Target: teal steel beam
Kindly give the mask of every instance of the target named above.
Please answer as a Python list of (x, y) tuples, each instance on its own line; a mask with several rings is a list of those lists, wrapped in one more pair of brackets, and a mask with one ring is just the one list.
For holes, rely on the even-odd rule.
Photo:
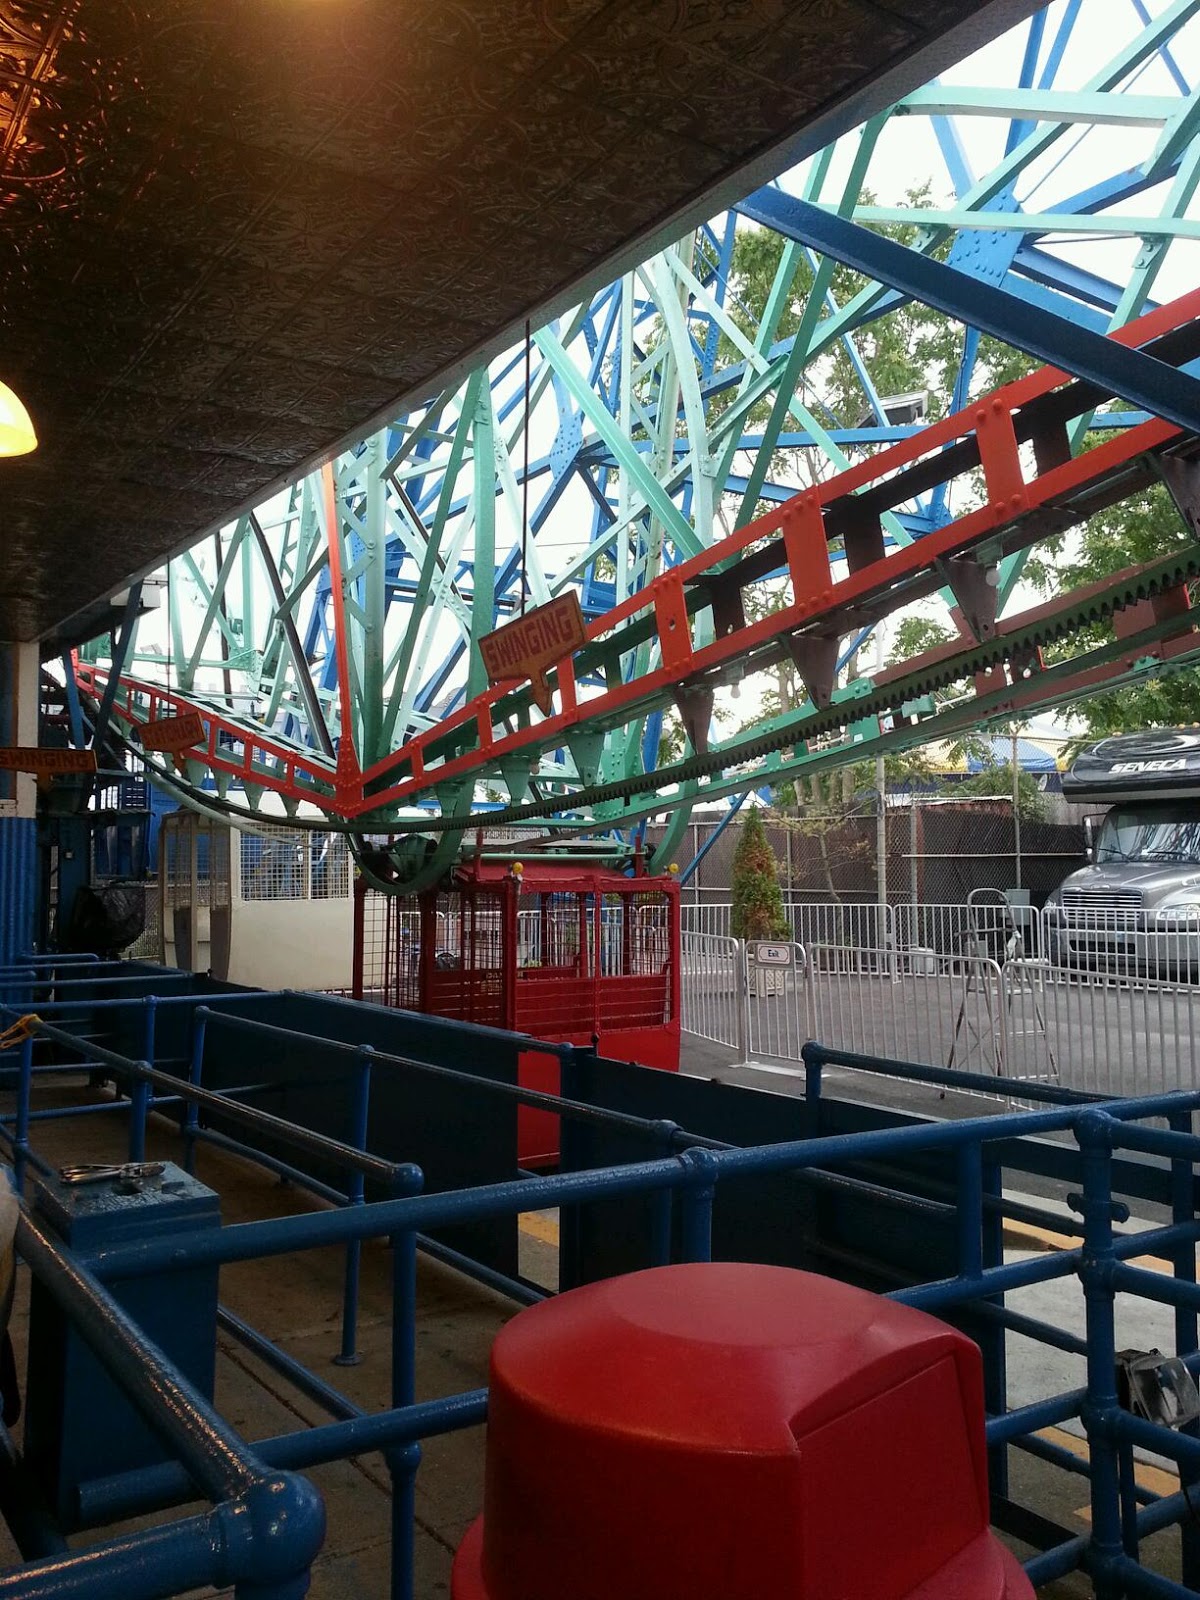
[(1116, 395), (1192, 433), (1200, 433), (1200, 381), (1139, 350), (1122, 346), (992, 285), (980, 281), (852, 223), (775, 189), (762, 189), (737, 208), (756, 221), (772, 227), (910, 296), (1074, 375), (1094, 381)]
[(491, 390), (487, 383), (480, 383), (471, 422), (474, 463), (474, 523), (473, 586), (466, 695), (469, 699), (486, 688), (489, 679), (477, 642), (495, 627), (496, 517), (496, 474), (494, 424)]
[(206, 602), (206, 608), (201, 623), (196, 647), (186, 660), (180, 659), (178, 667), (178, 679), (181, 689), (190, 690), (212, 627), (214, 622), (229, 643), (234, 644), (236, 637), (224, 613), (223, 602), (228, 582), (233, 571), (245, 530), (245, 519), (239, 519), (230, 538), (230, 544), (218, 566), (211, 589), (190, 552), (185, 552), (180, 559), (193, 578)]
[[(120, 679), (132, 650), (141, 606), (142, 582), (138, 580), (129, 587), (119, 626), (112, 635), (110, 672), (102, 693), (92, 732), (91, 747), (103, 762), (103, 752), (113, 708), (120, 685)], [(84, 786), (85, 795), (91, 794), (96, 780), (88, 778)]]
[(617, 427), (612, 415), (570, 359), (551, 329), (541, 329), (534, 335), (535, 343), (598, 434), (612, 451), (622, 470), (630, 475), (633, 486), (653, 515), (659, 519), (681, 557), (700, 554), (703, 547), (690, 524), (648, 468), (624, 431)]
[[(922, 225), (957, 231), (1013, 232), (1028, 236), (1047, 234), (1096, 236), (1110, 235), (1116, 238), (1153, 236), (1193, 240), (1200, 239), (1200, 218), (1165, 215), (1154, 217), (1131, 215), (1119, 212), (1070, 214), (1055, 212), (1036, 212), (972, 210), (956, 207), (952, 209), (921, 209)], [(854, 208), (854, 221), (864, 224), (912, 225), (913, 213), (907, 208), (871, 205)], [(819, 209), (837, 215), (836, 208), (822, 204)]]
[(386, 437), (381, 431), (370, 437), (359, 461), (359, 472), (365, 480), (365, 509), (361, 579), (363, 598), (361, 629), (361, 748), (365, 765), (388, 753), (383, 738), (385, 675), (385, 628), (387, 612), (386, 577), (386, 486), (383, 472), (386, 456)]
[(1123, 94), (1115, 96), (1099, 90), (1085, 91), (972, 87), (934, 82), (906, 96), (895, 108), (899, 117), (918, 113), (930, 116), (976, 116), (1079, 124), (1153, 127), (1168, 124), (1180, 106), (1178, 97)]
[(1184, 102), (1179, 103), (1145, 166), (1146, 175), (1153, 177), (1165, 177), (1175, 163), (1186, 158), (1194, 143), (1200, 123), (1200, 89), (1196, 89)]
[(283, 583), (272, 556), (268, 542), (256, 515), (252, 511), (247, 520), (257, 546), (265, 574), (275, 600), (277, 617), (294, 663), (297, 690), (304, 704), (312, 738), (331, 761), (335, 758), (334, 746), (320, 706), (315, 685), (307, 667), (294, 620), (284, 604), (286, 597)]
[[(1186, 22), (1200, 12), (1200, 0), (1175, 0), (1085, 84), (1080, 92), (1084, 94), (1115, 89), (1131, 72), (1159, 50), (1164, 39), (1171, 37)], [(1067, 127), (1057, 123), (1041, 123), (1005, 156), (994, 168), (960, 199), (960, 205), (975, 210), (1006, 189), (1033, 161), (1062, 137)]]
[(486, 377), (486, 371), (477, 368), (468, 378), (463, 396), (459, 425), (454, 431), (435, 514), (427, 532), (427, 542), (411, 607), (410, 619), (399, 646), (389, 675), (392, 685), (381, 735), (383, 746), (389, 749), (395, 738), (399, 713), (405, 699), (409, 676), (425, 617), (425, 612), (437, 571), (439, 554), (465, 453), (469, 429), (464, 422), (475, 410), (481, 385)]
[[(1130, 72), (1160, 49), (1163, 42), (1200, 11), (1200, 0), (1176, 0), (1085, 84), (1081, 93), (1114, 90)], [(969, 210), (980, 208), (1005, 189), (1029, 165), (1060, 138), (1066, 129), (1052, 124), (1041, 124), (1009, 151), (1000, 164), (959, 197), (959, 207)], [(887, 285), (876, 283), (867, 286), (843, 306), (836, 316), (826, 318), (817, 332), (811, 353), (814, 360), (847, 332), (872, 315), (891, 292)], [(1052, 54), (1055, 64), (1071, 34), (1079, 7), (1076, 0), (1070, 0), (1062, 21)], [(947, 229), (925, 228), (912, 246), (915, 253), (929, 253), (946, 237)], [(919, 216), (908, 220), (920, 222)]]
[[(784, 363), (768, 419), (763, 429), (763, 442), (756, 455), (737, 514), (736, 526), (742, 527), (753, 518), (774, 450), (787, 417), (793, 409), (799, 378), (810, 358), (813, 341), (837, 263), (832, 256), (824, 256), (818, 265), (791, 349)], [(857, 203), (875, 147), (888, 119), (884, 116), (871, 119), (864, 127), (835, 212), (841, 216), (849, 216)], [(808, 414), (801, 419), (811, 428), (814, 419)]]

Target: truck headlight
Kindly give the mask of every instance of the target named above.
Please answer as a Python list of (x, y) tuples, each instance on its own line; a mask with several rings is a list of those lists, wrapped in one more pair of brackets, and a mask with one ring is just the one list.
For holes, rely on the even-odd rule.
[(1194, 923), (1200, 932), (1200, 900), (1172, 902), (1161, 907), (1155, 912), (1155, 921), (1173, 924), (1186, 923)]

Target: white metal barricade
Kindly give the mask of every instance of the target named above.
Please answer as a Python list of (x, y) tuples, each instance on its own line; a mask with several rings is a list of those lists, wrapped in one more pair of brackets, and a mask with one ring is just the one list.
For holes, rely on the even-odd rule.
[[(745, 961), (745, 1059), (773, 1058), (791, 1061), (800, 1059), (802, 1046), (815, 1036), (812, 1030), (807, 956), (803, 945), (792, 943), (791, 962), (783, 966), (763, 966), (748, 957)], [(784, 942), (782, 949), (785, 953), (790, 947)]]
[(842, 946), (817, 946), (809, 948), (810, 1035), (832, 1048), (1003, 1077), (1006, 1047), (1001, 968), (988, 958), (960, 957), (931, 958), (923, 951), (916, 960), (899, 959), (889, 968), (881, 952), (849, 952)]
[[(1101, 907), (1011, 914), (1005, 905), (897, 907), (885, 918), (877, 906), (814, 905), (794, 908), (797, 922), (814, 936), (794, 943), (795, 960), (788, 972), (749, 982), (744, 945), (726, 936), (687, 930), (683, 942), (683, 1018), (685, 1030), (726, 1046), (744, 1059), (798, 1060), (804, 1043), (814, 1038), (833, 1048), (981, 1073), (1011, 1082), (1040, 1081), (1113, 1096), (1157, 1093), (1200, 1086), (1200, 925), (1189, 920), (1157, 929), (1148, 914)], [(728, 908), (699, 908), (710, 923)]]
[(681, 1022), (685, 1031), (743, 1053), (745, 1049), (745, 1016), (743, 951), (741, 941), (684, 930), (681, 940)]
[(1008, 1000), (1010, 1045), (1014, 1075), (1033, 1078), (1051, 1073), (1066, 1087), (1113, 1096), (1140, 1095), (1195, 1088), (1200, 1081), (1200, 984), (1096, 967), (1082, 970), (1045, 960), (1011, 963), (1005, 974)]
[(681, 905), (681, 927), (684, 934), (694, 934), (730, 938), (732, 903), (727, 901)]

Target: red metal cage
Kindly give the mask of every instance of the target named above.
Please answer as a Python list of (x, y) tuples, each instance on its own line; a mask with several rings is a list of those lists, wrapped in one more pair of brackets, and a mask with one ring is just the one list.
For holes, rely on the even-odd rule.
[[(679, 886), (675, 877), (628, 876), (607, 868), (533, 860), (526, 864), (472, 860), (456, 868), (451, 885), (414, 896), (379, 894), (360, 881), (355, 896), (354, 997), (395, 1007), (528, 1033), (552, 1042), (595, 1043), (602, 1054), (672, 1071), (679, 1066)], [(523, 1162), (552, 1159), (557, 1151), (557, 1118), (522, 1109), (519, 1144)], [(527, 1052), (520, 1063), (522, 1084), (558, 1093), (558, 1065), (552, 1058)]]

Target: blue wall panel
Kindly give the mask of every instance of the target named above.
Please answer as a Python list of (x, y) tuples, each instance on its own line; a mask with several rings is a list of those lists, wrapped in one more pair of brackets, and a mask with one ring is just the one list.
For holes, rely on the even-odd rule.
[(0, 965), (10, 963), (33, 948), (35, 934), (35, 918), (38, 872), (36, 821), (32, 818), (0, 817)]

